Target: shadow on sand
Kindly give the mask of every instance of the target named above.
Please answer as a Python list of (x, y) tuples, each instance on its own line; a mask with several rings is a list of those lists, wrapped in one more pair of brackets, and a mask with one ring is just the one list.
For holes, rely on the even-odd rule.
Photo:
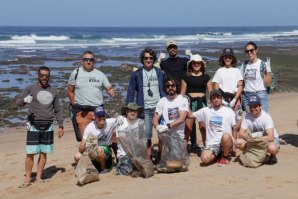
[(298, 135), (294, 134), (290, 134), (284, 133), (286, 134), (280, 135), (280, 138), (286, 142), (285, 144), (290, 144), (296, 147), (298, 147)]

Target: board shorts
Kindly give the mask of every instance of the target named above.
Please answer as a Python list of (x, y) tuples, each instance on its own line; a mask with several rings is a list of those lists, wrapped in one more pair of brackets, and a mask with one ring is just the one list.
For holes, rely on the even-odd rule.
[[(49, 153), (53, 153), (54, 148), (53, 144), (54, 140), (54, 127), (53, 122), (47, 122), (47, 124), (43, 125), (42, 126), (35, 122), (35, 124), (33, 125), (29, 125), (27, 128), (26, 150), (26, 153), (29, 154)], [(45, 128), (40, 128), (40, 127), (44, 127)]]
[[(103, 150), (106, 156), (105, 159), (105, 164), (106, 168), (104, 169), (111, 171), (112, 169), (113, 164), (112, 161), (112, 151), (110, 147), (106, 146), (97, 146), (103, 149)], [(91, 160), (92, 163), (99, 172), (102, 172), (100, 171), (104, 170), (101, 166), (99, 162), (95, 160)]]

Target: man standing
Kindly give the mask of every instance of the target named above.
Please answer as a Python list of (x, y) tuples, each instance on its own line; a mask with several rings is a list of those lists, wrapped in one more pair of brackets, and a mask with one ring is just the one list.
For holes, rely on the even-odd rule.
[(264, 163), (274, 164), (277, 163), (276, 155), (279, 151), (280, 147), (279, 141), (279, 137), (275, 128), (274, 127), (273, 121), (270, 115), (263, 110), (261, 104), (261, 100), (258, 95), (251, 95), (248, 101), (248, 105), (251, 112), (247, 113), (243, 121), (242, 122), (241, 127), (239, 133), (240, 138), (236, 140), (236, 147), (242, 150), (246, 149), (245, 148), (247, 143), (246, 136), (249, 130), (251, 132), (252, 136), (256, 137), (260, 137), (265, 140), (269, 142), (269, 144), (267, 148), (267, 152), (268, 156), (265, 160), (269, 161)]
[(23, 90), (21, 94), (18, 98), (16, 102), (18, 106), (23, 106), (28, 104), (28, 120), (27, 127), (28, 129), (27, 134), (26, 151), (27, 155), (25, 165), (26, 175), (24, 183), (19, 186), (20, 188), (24, 188), (31, 185), (31, 176), (34, 160), (34, 155), (39, 154), (38, 164), (37, 168), (37, 172), (35, 182), (42, 182), (42, 172), (44, 168), (46, 163), (47, 153), (52, 153), (53, 151), (54, 128), (53, 121), (56, 116), (59, 125), (58, 134), (59, 139), (64, 135), (63, 126), (62, 109), (60, 105), (58, 94), (58, 90), (49, 84), (50, 76), (50, 68), (43, 66), (38, 69), (38, 83), (30, 85)]
[(94, 54), (90, 51), (86, 51), (83, 55), (81, 60), (82, 66), (77, 69), (73, 70), (69, 78), (67, 91), (70, 103), (74, 108), (76, 112), (76, 121), (78, 125), (81, 137), (83, 136), (84, 131), (86, 127), (94, 118), (94, 112), (95, 108), (99, 106), (103, 106), (103, 100), (102, 87), (104, 87), (108, 94), (113, 97), (115, 93), (112, 87), (107, 78), (101, 71), (97, 70), (94, 66), (96, 60)]
[(164, 72), (157, 68), (153, 66), (154, 63), (157, 59), (156, 54), (154, 50), (148, 47), (147, 47), (140, 53), (140, 61), (143, 65), (143, 67), (132, 73), (130, 79), (128, 88), (126, 104), (136, 101), (137, 106), (144, 107), (144, 115), (141, 116), (142, 119), (144, 116), (145, 124), (145, 137), (147, 141), (147, 152), (148, 156), (151, 156), (151, 150), (152, 140), (151, 142), (152, 134), (152, 120), (157, 103), (161, 97), (165, 96), (163, 89), (163, 81), (165, 78)]
[(214, 162), (219, 154), (222, 154), (222, 157), (217, 162), (219, 166), (223, 166), (229, 163), (228, 155), (233, 148), (234, 150), (234, 139), (236, 139), (236, 134), (235, 127), (236, 123), (235, 118), (235, 114), (233, 110), (222, 105), (222, 94), (220, 90), (215, 89), (210, 92), (210, 99), (213, 107), (206, 107), (199, 110), (195, 112), (187, 114), (191, 118), (196, 118), (199, 122), (201, 121), (205, 123), (206, 129), (206, 145), (203, 150), (201, 154), (201, 159), (203, 164), (208, 164)]
[[(85, 129), (79, 148), (79, 152), (75, 155), (74, 160), (78, 163), (82, 155), (85, 151), (87, 149), (90, 158), (97, 169), (100, 173), (104, 173), (109, 172), (112, 168), (112, 152), (111, 148), (112, 142), (113, 132), (117, 124), (117, 120), (114, 118), (110, 118), (106, 119), (106, 113), (103, 107), (100, 106), (95, 109), (94, 113), (95, 117), (95, 121), (90, 122)], [(92, 137), (97, 142), (92, 142)]]
[(187, 70), (187, 63), (189, 60), (189, 59), (185, 57), (181, 57), (177, 56), (178, 48), (176, 41), (172, 40), (169, 40), (167, 43), (167, 51), (169, 55), (170, 56), (166, 59), (161, 61), (160, 66), (163, 71), (165, 71), (166, 75), (175, 79), (180, 83), (182, 78), (185, 74)]
[[(189, 112), (188, 100), (181, 95), (180, 96), (179, 83), (173, 78), (170, 77), (166, 79), (165, 78), (164, 83), (165, 91), (167, 95), (159, 100), (156, 107), (155, 114), (153, 118), (153, 124), (158, 133), (168, 132), (166, 133), (177, 132), (181, 139), (181, 140), (185, 140), (184, 127), (185, 129), (185, 121), (188, 110)], [(159, 138), (159, 155), (163, 154), (162, 153), (162, 142)]]

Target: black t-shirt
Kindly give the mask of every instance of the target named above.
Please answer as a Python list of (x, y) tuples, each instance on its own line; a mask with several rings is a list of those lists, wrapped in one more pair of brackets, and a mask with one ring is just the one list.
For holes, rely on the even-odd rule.
[(208, 74), (203, 74), (199, 76), (194, 76), (186, 74), (187, 75), (184, 75), (182, 79), (186, 82), (187, 86), (186, 94), (187, 93), (206, 93), (207, 83), (211, 78), (210, 77)]
[(165, 60), (161, 61), (160, 66), (162, 70), (164, 70), (167, 76), (173, 77), (180, 82), (182, 78), (185, 74), (187, 70), (187, 66), (188, 58), (184, 57), (178, 57), (174, 58), (169, 58)]

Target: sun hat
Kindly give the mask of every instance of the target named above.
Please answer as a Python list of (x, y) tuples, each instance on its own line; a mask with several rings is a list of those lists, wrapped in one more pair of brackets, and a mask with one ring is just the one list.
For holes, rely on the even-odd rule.
[(218, 89), (213, 89), (210, 93), (210, 99), (211, 99), (215, 96), (222, 96), (222, 92)]
[(234, 58), (234, 54), (233, 49), (229, 48), (225, 48), (222, 53), (222, 56), (233, 56)]
[(137, 111), (141, 110), (144, 108), (142, 106), (138, 106), (135, 102), (131, 102), (126, 105), (127, 106), (122, 107), (121, 111), (123, 115), (124, 113), (125, 115), (126, 110), (129, 109)]
[(206, 67), (206, 63), (207, 62), (203, 61), (202, 57), (198, 54), (194, 54), (190, 56), (190, 59), (187, 63), (187, 67), (189, 67), (191, 62), (193, 61), (198, 62), (202, 62), (204, 67)]
[(167, 48), (169, 48), (169, 46), (173, 45), (177, 47), (177, 44), (175, 40), (170, 40), (168, 41), (167, 42)]
[(106, 113), (103, 107), (101, 106), (100, 106), (96, 108), (94, 112), (94, 115), (97, 116), (106, 116)]
[(261, 105), (261, 98), (260, 100), (259, 96), (255, 95), (251, 95), (248, 100), (248, 105), (250, 106)]

